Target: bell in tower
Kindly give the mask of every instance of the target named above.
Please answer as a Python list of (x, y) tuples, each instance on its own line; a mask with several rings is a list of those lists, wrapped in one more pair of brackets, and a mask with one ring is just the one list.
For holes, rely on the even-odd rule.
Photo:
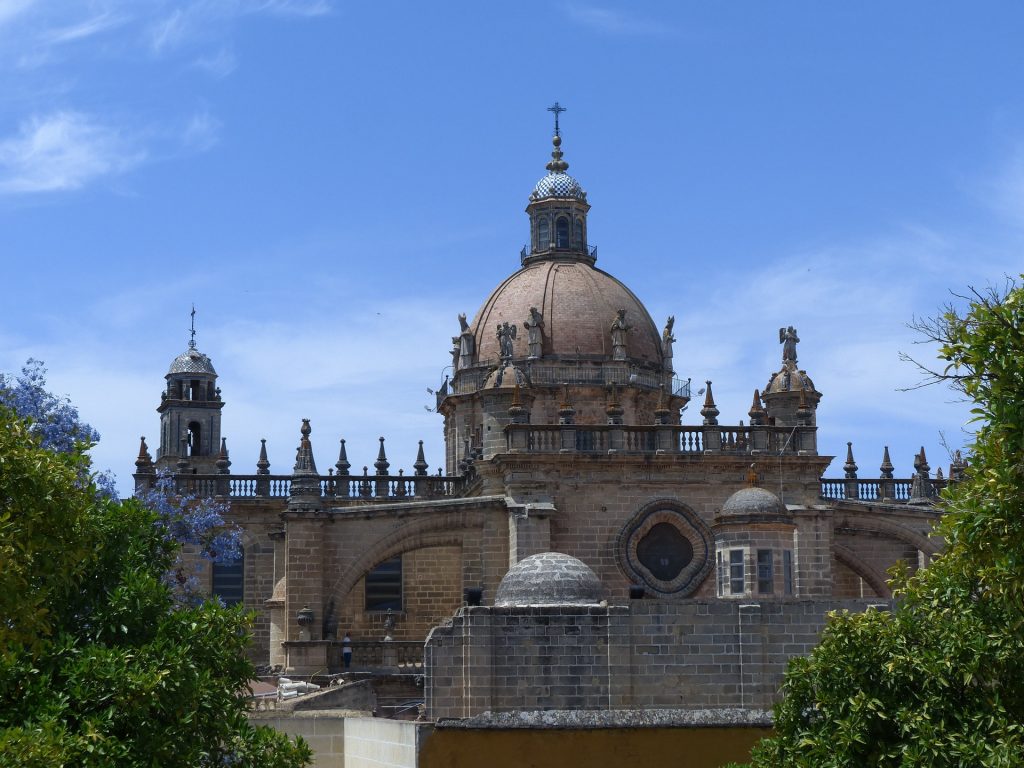
[(195, 340), (194, 307), (188, 349), (173, 360), (165, 377), (167, 383), (157, 410), (161, 416), (160, 440), (155, 464), (157, 469), (175, 470), (180, 467), (187, 467), (186, 471), (193, 473), (213, 473), (221, 437), (221, 410), (224, 404), (216, 384), (217, 374), (209, 357), (197, 349)]

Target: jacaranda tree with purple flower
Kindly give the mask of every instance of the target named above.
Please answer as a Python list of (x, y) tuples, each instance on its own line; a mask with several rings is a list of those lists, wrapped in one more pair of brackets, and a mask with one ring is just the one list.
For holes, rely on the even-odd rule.
[[(174, 584), (183, 545), (211, 559), (233, 557), (238, 538), (224, 529), (224, 509), (195, 499), (175, 498), (166, 479), (145, 499), (116, 500), (98, 490), (86, 451), (97, 435), (79, 420), (71, 404), (46, 394), (44, 369), (30, 361), (21, 377), (0, 382), (0, 765), (17, 767), (78, 766), (85, 768), (200, 767), (301, 768), (312, 755), (302, 741), (249, 722), (244, 692), (255, 671), (245, 655), (252, 618), (239, 607), (228, 609), (214, 601), (185, 601)], [(25, 408), (28, 419), (10, 406)]]

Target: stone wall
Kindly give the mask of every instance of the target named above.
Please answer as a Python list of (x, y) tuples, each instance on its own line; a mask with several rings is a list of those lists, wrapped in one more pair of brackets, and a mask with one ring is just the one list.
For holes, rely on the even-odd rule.
[[(462, 549), (459, 545), (415, 549), (402, 554), (402, 610), (398, 612), (396, 624), (392, 635), (395, 640), (421, 640), (431, 628), (455, 611), (463, 603)], [(342, 603), (338, 618), (338, 637), (349, 631), (353, 640), (381, 640), (384, 635), (384, 613), (365, 611), (365, 577), (360, 579)]]
[(471, 717), (486, 711), (663, 708), (699, 709), (733, 707), (767, 709), (774, 703), (788, 658), (808, 653), (816, 643), (829, 610), (861, 611), (879, 600), (770, 600), (728, 601), (706, 600), (638, 600), (624, 606), (473, 607), (460, 609), (448, 625), (434, 629), (426, 643), (426, 707), (430, 719)]

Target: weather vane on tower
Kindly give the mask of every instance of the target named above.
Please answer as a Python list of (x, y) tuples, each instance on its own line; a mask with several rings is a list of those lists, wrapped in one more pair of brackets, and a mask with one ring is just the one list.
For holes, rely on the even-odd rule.
[(553, 112), (555, 117), (555, 135), (560, 137), (559, 124), (559, 114), (567, 110), (556, 101), (552, 106), (547, 108), (547, 111)]
[(188, 346), (192, 349), (196, 349), (195, 337), (196, 333), (194, 321), (196, 313), (195, 307), (193, 303), (191, 313), (191, 326), (190, 330), (191, 338)]

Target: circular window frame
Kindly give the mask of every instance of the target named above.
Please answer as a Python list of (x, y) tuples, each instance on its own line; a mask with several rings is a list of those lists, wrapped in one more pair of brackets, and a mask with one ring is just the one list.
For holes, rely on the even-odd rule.
[[(675, 499), (655, 499), (644, 505), (627, 521), (620, 531), (616, 543), (616, 552), (620, 568), (632, 584), (642, 584), (649, 593), (665, 597), (685, 597), (695, 592), (711, 570), (713, 563), (713, 534), (709, 527), (691, 508)], [(687, 540), (693, 551), (692, 559), (673, 580), (667, 581), (658, 578), (642, 563), (637, 555), (638, 545), (652, 528), (659, 523), (669, 523)]]

